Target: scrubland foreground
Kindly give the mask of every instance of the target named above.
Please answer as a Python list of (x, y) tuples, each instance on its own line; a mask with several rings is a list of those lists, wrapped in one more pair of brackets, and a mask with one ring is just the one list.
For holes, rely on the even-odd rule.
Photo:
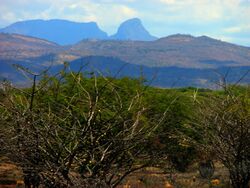
[(222, 90), (214, 91), (206, 89), (187, 88), (175, 89), (164, 89), (147, 86), (143, 77), (137, 79), (123, 78), (118, 79), (97, 75), (93, 72), (87, 73), (74, 72), (68, 71), (66, 64), (64, 69), (54, 76), (49, 76), (45, 73), (39, 75), (26, 70), (33, 83), (30, 88), (17, 88), (7, 81), (2, 82), (0, 93), (0, 124), (1, 184), (9, 184), (9, 187), (21, 186), (32, 187), (146, 187), (221, 187), (248, 188), (250, 173), (250, 86), (227, 85), (226, 81), (222, 82)]

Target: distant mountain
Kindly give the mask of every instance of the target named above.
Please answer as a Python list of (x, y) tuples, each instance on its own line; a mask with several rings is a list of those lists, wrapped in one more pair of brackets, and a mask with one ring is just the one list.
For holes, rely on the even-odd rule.
[(107, 33), (103, 32), (98, 26), (95, 22), (84, 23), (80, 23), (63, 20), (55, 19), (53, 20), (32, 20), (17, 22), (7, 27), (0, 30), (1, 33), (13, 33), (31, 36), (40, 38), (48, 40), (57, 43), (61, 45), (68, 45), (76, 43), (83, 39), (107, 39)]
[(126, 21), (121, 24), (116, 34), (108, 37), (107, 33), (101, 30), (95, 22), (83, 23), (71, 22), (71, 21), (55, 19), (51, 20), (32, 20), (17, 22), (0, 30), (0, 33), (20, 34), (39, 38), (48, 40), (56, 43), (62, 45), (71, 45), (85, 39), (97, 39), (101, 40), (105, 39), (106, 40), (110, 39), (115, 40), (127, 40), (146, 41), (150, 41), (158, 39), (150, 35), (148, 31), (143, 27), (141, 20), (135, 18)]
[(148, 42), (140, 41), (95, 41), (85, 40), (71, 47), (71, 50), (76, 54), (83, 56), (98, 56), (117, 57), (123, 61), (135, 64), (156, 67), (161, 67), (172, 66), (186, 68), (216, 68), (226, 66), (226, 67), (237, 66), (250, 66), (250, 48), (236, 45), (204, 36), (198, 37), (194, 37), (190, 35), (186, 35), (176, 34), (178, 35), (173, 35), (153, 41)]
[(111, 36), (110, 39), (121, 40), (126, 40), (143, 41), (152, 41), (158, 39), (150, 34), (144, 27), (142, 24), (141, 20), (137, 18), (132, 18), (134, 19), (130, 19), (122, 23), (118, 29), (117, 33)]

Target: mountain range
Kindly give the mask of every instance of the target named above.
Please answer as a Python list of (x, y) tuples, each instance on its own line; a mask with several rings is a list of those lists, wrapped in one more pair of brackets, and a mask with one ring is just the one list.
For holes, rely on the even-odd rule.
[(214, 68), (226, 66), (245, 66), (250, 65), (250, 48), (236, 45), (211, 38), (206, 36), (196, 37), (190, 35), (186, 35), (176, 34), (178, 35), (173, 35), (153, 41), (110, 41), (88, 40), (82, 41), (69, 48), (75, 55), (82, 56), (96, 56), (117, 57), (122, 60), (134, 64), (143, 65), (151, 67), (158, 67), (173, 66), (189, 68)]
[(8, 26), (4, 28), (0, 29), (0, 33), (20, 34), (39, 38), (54, 42), (61, 45), (71, 45), (76, 43), (84, 39), (98, 39), (107, 40), (111, 39), (116, 40), (129, 40), (148, 41), (155, 40), (156, 37), (151, 36), (147, 30), (143, 27), (141, 20), (137, 18), (133, 18), (128, 20), (121, 24), (118, 29), (117, 33), (109, 37), (106, 32), (102, 31), (99, 27), (95, 22), (84, 23), (80, 23), (64, 20), (55, 19), (51, 20), (32, 20), (17, 22)]
[[(0, 33), (0, 79), (6, 78), (18, 84), (25, 84), (25, 79), (12, 65), (17, 64), (38, 72), (50, 67), (51, 75), (61, 69), (65, 61), (70, 62), (70, 68), (77, 71), (84, 63), (84, 71), (92, 71), (101, 72), (107, 76), (111, 75), (120, 77), (125, 76), (134, 77), (138, 77), (142, 74), (148, 80), (152, 80), (151, 84), (160, 87), (169, 87), (173, 86), (178, 87), (188, 86), (205, 87), (214, 88), (214, 83), (219, 81), (221, 75), (228, 75), (227, 79), (230, 83), (235, 82), (245, 75), (241, 81), (246, 84), (250, 84), (250, 74), (246, 74), (250, 69), (250, 48), (241, 46), (218, 40), (205, 36), (196, 37), (189, 35), (177, 34), (158, 39), (154, 38), (147, 32), (143, 32), (143, 28), (137, 26), (141, 25), (141, 21), (137, 19), (132, 19), (123, 23), (116, 34), (105, 39), (87, 38), (71, 45), (61, 45), (56, 42), (27, 35)], [(145, 39), (136, 40), (139, 32), (144, 33)], [(139, 29), (138, 33), (130, 31), (129, 27)], [(132, 24), (137, 23), (136, 26)]]

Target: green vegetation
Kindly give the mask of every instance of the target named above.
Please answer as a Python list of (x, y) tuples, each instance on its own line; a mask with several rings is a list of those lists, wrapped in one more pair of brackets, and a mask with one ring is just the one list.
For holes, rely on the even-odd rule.
[(206, 153), (214, 154), (221, 163), (229, 170), (230, 178), (233, 188), (247, 188), (250, 178), (250, 107), (250, 87), (234, 86), (225, 87), (224, 92), (217, 95), (211, 95), (201, 102), (197, 119), (200, 123), (199, 128), (199, 132), (203, 137), (201, 145), (200, 145)]
[(33, 85), (29, 88), (15, 88), (8, 83), (4, 82), (0, 91), (0, 141), (1, 147), (0, 154), (8, 158), (22, 168), (26, 185), (35, 185), (42, 184), (46, 187), (116, 187), (131, 173), (141, 168), (161, 165), (165, 170), (172, 168), (179, 171), (184, 172), (190, 164), (204, 160), (218, 160), (228, 168), (233, 187), (239, 187), (246, 188), (250, 177), (250, 147), (250, 104), (250, 87), (238, 86), (225, 87), (225, 91), (214, 91), (203, 89), (190, 88), (174, 89), (165, 89), (155, 88), (143, 85), (143, 79), (96, 77), (94, 73), (84, 74), (63, 71), (52, 77), (46, 75), (37, 83), (35, 75)]

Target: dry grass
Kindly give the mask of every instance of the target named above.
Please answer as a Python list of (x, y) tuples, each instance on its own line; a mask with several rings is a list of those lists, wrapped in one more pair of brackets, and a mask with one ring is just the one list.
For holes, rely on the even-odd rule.
[[(201, 178), (197, 169), (197, 163), (190, 167), (186, 173), (174, 173), (170, 176), (171, 175), (165, 173), (159, 168), (152, 167), (143, 169), (132, 174), (124, 180), (123, 184), (117, 187), (120, 188), (226, 188), (230, 187), (229, 185), (228, 174), (227, 170), (219, 163), (215, 163), (216, 170), (214, 175), (211, 181), (206, 180)], [(0, 188), (24, 187), (22, 179), (22, 173), (20, 169), (6, 158), (1, 158), (0, 169)], [(15, 184), (12, 183), (15, 182)]]
[(135, 172), (124, 181), (123, 184), (118, 187), (121, 188), (229, 188), (230, 186), (229, 184), (228, 173), (225, 167), (219, 163), (215, 163), (216, 170), (214, 175), (212, 179), (208, 180), (201, 178), (197, 169), (197, 163), (190, 167), (186, 173), (173, 173), (170, 177), (170, 174), (166, 174), (159, 168), (147, 168), (143, 170)]

